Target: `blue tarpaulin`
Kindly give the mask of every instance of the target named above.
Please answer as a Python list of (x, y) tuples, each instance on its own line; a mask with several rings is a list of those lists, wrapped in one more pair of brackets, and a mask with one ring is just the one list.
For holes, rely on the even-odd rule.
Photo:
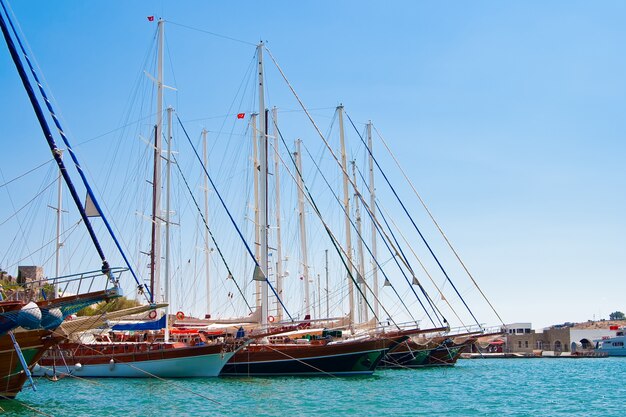
[(127, 331), (150, 330), (159, 330), (164, 328), (166, 323), (166, 317), (165, 315), (156, 321), (147, 321), (134, 323), (122, 324), (113, 325), (112, 330)]

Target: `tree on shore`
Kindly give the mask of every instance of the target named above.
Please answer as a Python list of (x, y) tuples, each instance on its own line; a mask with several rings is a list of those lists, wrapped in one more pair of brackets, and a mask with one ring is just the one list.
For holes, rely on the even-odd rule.
[(622, 320), (626, 319), (626, 317), (624, 313), (620, 311), (615, 311), (609, 315), (609, 319), (612, 320)]
[(103, 301), (99, 303), (92, 306), (85, 307), (85, 308), (77, 312), (77, 316), (92, 316), (101, 314), (104, 312), (118, 311), (119, 310), (135, 307), (141, 305), (141, 303), (133, 299), (128, 299), (125, 297), (121, 297), (115, 299), (111, 301)]

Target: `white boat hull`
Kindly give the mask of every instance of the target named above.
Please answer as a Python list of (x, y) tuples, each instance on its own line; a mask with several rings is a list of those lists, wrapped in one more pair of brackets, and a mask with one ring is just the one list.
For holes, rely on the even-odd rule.
[[(177, 358), (151, 360), (122, 363), (113, 361), (106, 364), (92, 364), (86, 365), (78, 364), (66, 366), (62, 364), (56, 367), (56, 374), (61, 375), (69, 373), (78, 377), (91, 378), (119, 377), (124, 378), (144, 378), (153, 377), (170, 378), (217, 377), (224, 366), (234, 354), (234, 352), (228, 352)], [(33, 376), (54, 376), (53, 368), (35, 365), (32, 371)]]

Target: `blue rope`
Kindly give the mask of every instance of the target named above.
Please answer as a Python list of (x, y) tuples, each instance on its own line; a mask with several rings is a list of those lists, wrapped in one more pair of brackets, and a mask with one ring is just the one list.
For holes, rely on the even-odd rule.
[[(220, 201), (221, 204), (225, 210), (231, 222), (235, 228), (248, 253), (257, 267), (261, 268), (237, 224), (231, 214), (208, 171), (184, 126), (177, 113), (176, 117), (187, 139), (203, 170)], [(279, 295), (271, 284), (267, 277), (264, 277), (269, 287), (289, 317), (292, 322), (294, 320), (288, 311)]]
[[(109, 266), (101, 247), (74, 186), (68, 174), (43, 113), (21, 63), (7, 29), (3, 22), (3, 30), (6, 40), (23, 83), (27, 91), (40, 123), (55, 159), (67, 184), (73, 199), (85, 223), (89, 233), (103, 262), (103, 272), (108, 272)], [(4, 1), (0, 1), (12, 30), (46, 105), (46, 106), (83, 182), (88, 194), (116, 245), (120, 253), (139, 287), (143, 287), (133, 269), (101, 208), (85, 176), (77, 158), (61, 125), (42, 85), (7, 11)]]
[(397, 193), (395, 189), (391, 184), (387, 176), (374, 156), (371, 150), (365, 141), (352, 120), (346, 112), (346, 115), (369, 154), (372, 158), (381, 174), (392, 191), (397, 200), (400, 204), (403, 210), (409, 219), (425, 245), (434, 259), (447, 280), (453, 288), (457, 295), (464, 305), (476, 323), (480, 326), (478, 321), (462, 296), (445, 270), (415, 222)]

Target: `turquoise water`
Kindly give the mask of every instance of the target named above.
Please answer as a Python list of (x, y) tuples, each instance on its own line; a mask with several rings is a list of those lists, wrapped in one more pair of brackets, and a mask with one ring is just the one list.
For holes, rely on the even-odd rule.
[[(294, 416), (305, 415), (412, 416), (416, 415), (457, 416), (567, 416), (583, 414), (587, 416), (621, 416), (626, 414), (626, 358), (547, 359), (509, 359), (461, 360), (454, 368), (410, 370), (387, 370), (370, 377), (344, 378), (225, 378), (182, 380), (101, 379), (88, 381), (66, 378), (58, 382), (38, 380), (38, 392), (25, 391), (20, 394), (19, 401), (0, 402), (0, 417), (38, 415), (24, 406), (55, 416), (182, 416), (217, 415)], [(218, 402), (214, 403), (200, 395)]]

